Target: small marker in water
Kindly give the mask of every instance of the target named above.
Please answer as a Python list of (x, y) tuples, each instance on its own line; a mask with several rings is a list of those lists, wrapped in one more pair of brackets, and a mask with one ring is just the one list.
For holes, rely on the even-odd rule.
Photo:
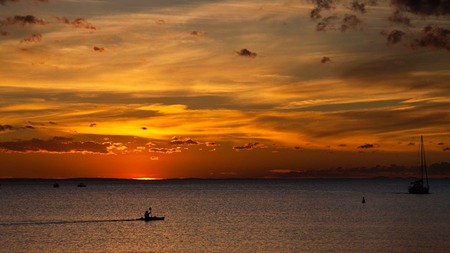
[(365, 203), (365, 197), (363, 195), (362, 199), (362, 203)]

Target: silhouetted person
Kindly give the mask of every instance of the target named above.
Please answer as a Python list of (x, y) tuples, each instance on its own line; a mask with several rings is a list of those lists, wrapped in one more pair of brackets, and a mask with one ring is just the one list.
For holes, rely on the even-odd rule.
[(146, 210), (144, 214), (144, 218), (147, 219), (151, 218), (150, 217), (150, 215), (148, 211)]
[(365, 203), (366, 202), (364, 196), (362, 198), (362, 203)]
[(149, 208), (149, 212), (150, 218), (152, 215), (152, 211), (150, 206)]

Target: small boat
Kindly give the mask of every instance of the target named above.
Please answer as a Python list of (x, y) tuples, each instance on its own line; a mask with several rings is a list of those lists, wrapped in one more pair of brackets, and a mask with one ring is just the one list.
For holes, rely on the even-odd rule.
[(161, 217), (153, 216), (152, 217), (144, 218), (145, 217), (137, 218), (136, 220), (151, 221), (164, 220), (165, 217)]
[(423, 140), (423, 136), (421, 136), (420, 154), (421, 158), (421, 164), (420, 168), (421, 172), (421, 179), (415, 181), (410, 183), (410, 185), (408, 189), (409, 194), (428, 194), (429, 192), (429, 188), (427, 170), (425, 155)]
[(76, 186), (78, 187), (85, 187), (87, 186), (83, 183), (81, 183)]
[(54, 183), (53, 186), (54, 188), (58, 188), (59, 186), (59, 184), (58, 183)]

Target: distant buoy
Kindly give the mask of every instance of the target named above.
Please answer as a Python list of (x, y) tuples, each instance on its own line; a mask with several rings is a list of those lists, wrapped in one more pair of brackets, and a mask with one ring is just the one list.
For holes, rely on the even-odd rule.
[(362, 203), (363, 203), (367, 202), (365, 201), (365, 197), (362, 197)]

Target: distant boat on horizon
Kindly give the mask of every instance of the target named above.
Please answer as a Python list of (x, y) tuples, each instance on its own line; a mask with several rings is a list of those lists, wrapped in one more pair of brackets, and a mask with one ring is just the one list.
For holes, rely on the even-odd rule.
[(83, 183), (81, 183), (76, 186), (78, 187), (85, 187), (87, 186)]
[(411, 182), (408, 191), (411, 194), (428, 194), (429, 192), (429, 188), (427, 170), (425, 155), (423, 140), (423, 136), (421, 136), (420, 154), (421, 158), (421, 163), (420, 167), (421, 173), (421, 178), (422, 179)]

